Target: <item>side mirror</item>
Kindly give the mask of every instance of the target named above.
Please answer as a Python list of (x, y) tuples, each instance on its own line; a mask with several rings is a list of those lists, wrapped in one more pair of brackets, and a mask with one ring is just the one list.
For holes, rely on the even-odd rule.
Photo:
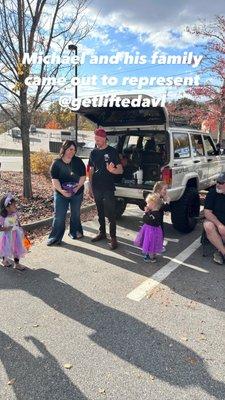
[(174, 158), (180, 158), (180, 154), (177, 152), (174, 153)]

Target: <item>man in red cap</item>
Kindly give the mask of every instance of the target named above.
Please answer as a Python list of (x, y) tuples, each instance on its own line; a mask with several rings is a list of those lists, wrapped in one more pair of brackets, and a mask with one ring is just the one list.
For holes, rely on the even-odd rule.
[(118, 245), (116, 237), (116, 221), (115, 198), (114, 193), (115, 189), (114, 180), (114, 175), (118, 175), (123, 173), (123, 169), (119, 157), (117, 150), (107, 144), (106, 131), (102, 128), (95, 129), (95, 140), (96, 148), (91, 151), (89, 162), (90, 169), (89, 174), (90, 187), (89, 192), (91, 197), (94, 197), (97, 209), (100, 228), (99, 227), (99, 232), (92, 240), (93, 243), (107, 238), (106, 237), (105, 214), (106, 214), (109, 220), (109, 228), (111, 240), (110, 247), (112, 250), (116, 249)]

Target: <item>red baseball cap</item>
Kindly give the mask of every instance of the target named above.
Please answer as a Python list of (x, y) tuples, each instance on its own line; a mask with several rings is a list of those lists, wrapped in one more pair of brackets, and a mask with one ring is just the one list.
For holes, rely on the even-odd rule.
[(106, 131), (102, 128), (97, 128), (94, 133), (96, 134), (94, 135), (104, 138), (106, 138), (107, 134), (106, 136)]

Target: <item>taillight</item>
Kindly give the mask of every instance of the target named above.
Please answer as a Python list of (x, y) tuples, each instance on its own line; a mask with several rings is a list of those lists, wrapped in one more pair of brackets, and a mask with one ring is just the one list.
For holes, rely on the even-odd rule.
[(86, 167), (86, 176), (89, 177), (90, 167), (89, 162)]
[(162, 170), (161, 175), (162, 173), (162, 179), (167, 185), (171, 185), (172, 183), (172, 169), (168, 167), (164, 167)]

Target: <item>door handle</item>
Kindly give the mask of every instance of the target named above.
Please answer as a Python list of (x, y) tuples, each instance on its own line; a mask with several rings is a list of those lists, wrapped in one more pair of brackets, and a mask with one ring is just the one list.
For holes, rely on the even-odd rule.
[(209, 159), (206, 161), (210, 162), (214, 159)]
[(195, 160), (194, 163), (199, 163), (201, 161), (199, 160)]

